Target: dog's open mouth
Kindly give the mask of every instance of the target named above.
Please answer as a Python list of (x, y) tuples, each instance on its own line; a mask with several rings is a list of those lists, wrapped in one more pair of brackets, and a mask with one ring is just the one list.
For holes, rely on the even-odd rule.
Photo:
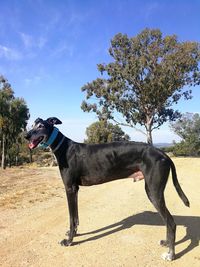
[(29, 143), (29, 148), (32, 149), (33, 149), (39, 145), (39, 142), (40, 144), (43, 139), (43, 137), (40, 137), (34, 140), (31, 140)]

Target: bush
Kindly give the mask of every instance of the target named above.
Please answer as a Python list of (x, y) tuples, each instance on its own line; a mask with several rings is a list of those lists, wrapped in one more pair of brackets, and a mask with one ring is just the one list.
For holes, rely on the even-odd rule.
[(181, 141), (181, 142), (174, 145), (173, 150), (172, 150), (174, 155), (177, 156), (200, 156), (200, 150), (199, 145), (195, 144), (197, 143), (192, 142), (192, 143), (184, 141)]

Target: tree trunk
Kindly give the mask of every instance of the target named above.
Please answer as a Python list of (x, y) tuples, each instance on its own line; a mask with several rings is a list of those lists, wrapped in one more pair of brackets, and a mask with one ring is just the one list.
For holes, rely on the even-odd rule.
[(147, 138), (147, 143), (152, 145), (153, 144), (152, 133), (152, 125), (153, 117), (149, 118), (147, 118), (147, 122), (145, 126), (146, 130)]
[(15, 165), (18, 166), (19, 159), (18, 155), (16, 155), (15, 160)]
[(147, 129), (147, 143), (152, 145), (153, 144), (152, 135), (152, 130), (151, 129)]
[(19, 156), (20, 148), (18, 143), (17, 142), (16, 152), (15, 161), (15, 165), (18, 166), (19, 160)]
[(8, 155), (7, 160), (7, 164), (9, 167), (10, 169), (12, 166), (12, 159), (11, 155)]
[(1, 164), (1, 168), (4, 169), (6, 168), (5, 159), (5, 134), (3, 134), (2, 139), (2, 157)]

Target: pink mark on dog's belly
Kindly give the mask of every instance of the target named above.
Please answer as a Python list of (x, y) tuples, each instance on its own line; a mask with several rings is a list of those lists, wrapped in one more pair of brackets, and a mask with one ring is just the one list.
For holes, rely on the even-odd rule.
[(129, 178), (133, 178), (133, 181), (136, 182), (141, 180), (144, 179), (144, 176), (142, 172), (138, 170), (138, 171), (135, 172), (128, 177)]

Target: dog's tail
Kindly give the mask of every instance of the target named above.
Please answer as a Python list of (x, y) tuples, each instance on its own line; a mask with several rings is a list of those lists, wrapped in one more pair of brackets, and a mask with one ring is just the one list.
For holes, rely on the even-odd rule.
[(191, 206), (190, 205), (189, 201), (182, 189), (179, 183), (177, 178), (176, 169), (174, 164), (172, 160), (170, 158), (171, 164), (172, 177), (173, 183), (179, 196), (187, 207)]

